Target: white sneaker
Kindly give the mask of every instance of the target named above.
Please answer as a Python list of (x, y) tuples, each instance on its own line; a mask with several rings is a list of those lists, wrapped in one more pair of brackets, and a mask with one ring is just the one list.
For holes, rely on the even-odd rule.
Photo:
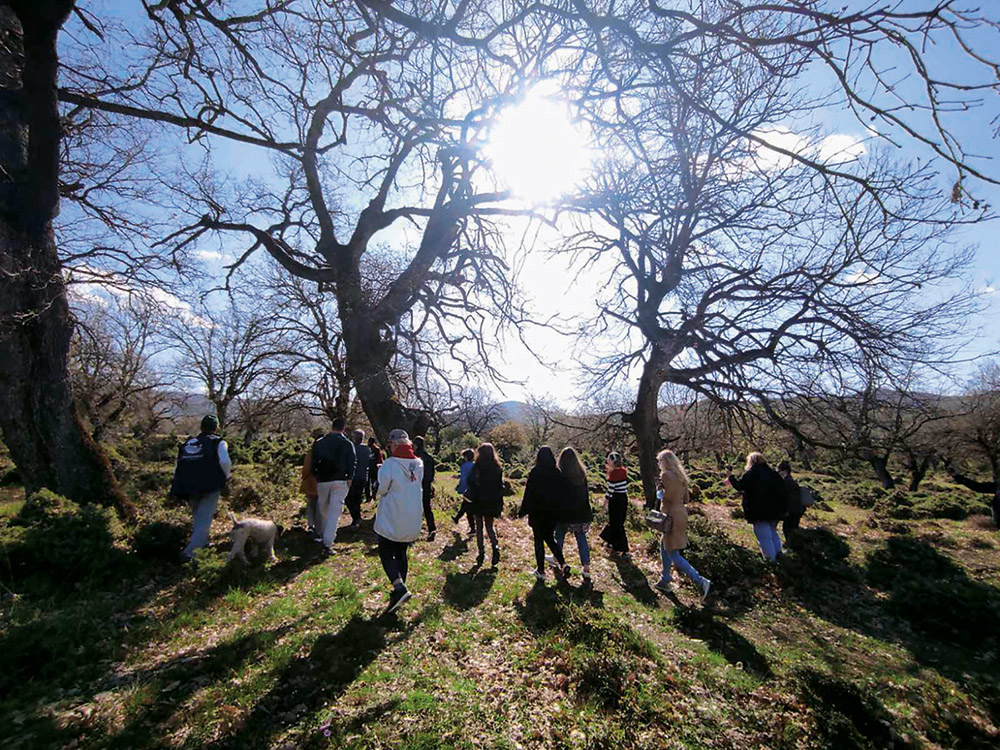
[(543, 570), (534, 570), (533, 574), (536, 579), (540, 581), (545, 581), (545, 574)]
[(553, 567), (553, 568), (560, 569), (560, 567), (553, 555), (546, 555), (545, 558), (546, 563)]
[(711, 580), (703, 577), (702, 582), (702, 594), (701, 601), (703, 604), (706, 600), (711, 586)]

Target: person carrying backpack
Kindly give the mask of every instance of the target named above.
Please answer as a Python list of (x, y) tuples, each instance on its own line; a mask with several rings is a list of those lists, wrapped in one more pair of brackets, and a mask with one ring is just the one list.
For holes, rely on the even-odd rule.
[(747, 522), (752, 524), (762, 554), (767, 561), (774, 561), (782, 557), (782, 544), (776, 528), (780, 520), (786, 517), (788, 511), (787, 500), (787, 490), (781, 476), (768, 465), (764, 456), (758, 452), (752, 452), (747, 457), (744, 473), (738, 480), (730, 471), (726, 480), (737, 490), (743, 493), (742, 506)]
[(217, 434), (219, 426), (218, 419), (212, 415), (207, 415), (201, 420), (199, 436), (188, 439), (179, 449), (170, 494), (186, 500), (192, 507), (193, 527), (191, 537), (181, 554), (182, 560), (186, 562), (193, 558), (195, 550), (208, 546), (210, 528), (220, 496), (230, 476), (231, 464), (226, 442)]

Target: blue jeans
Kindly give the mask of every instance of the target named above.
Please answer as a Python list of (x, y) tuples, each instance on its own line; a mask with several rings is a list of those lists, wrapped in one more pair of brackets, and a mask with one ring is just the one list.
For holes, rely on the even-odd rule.
[(661, 546), (662, 575), (661, 581), (665, 583), (669, 582), (671, 578), (671, 566), (675, 566), (680, 571), (686, 575), (695, 583), (699, 586), (703, 586), (703, 579), (698, 572), (682, 555), (680, 550), (666, 550)]
[(182, 552), (182, 557), (188, 559), (192, 558), (196, 549), (203, 548), (208, 546), (211, 523), (215, 514), (221, 491), (215, 491), (195, 497), (190, 501), (193, 513), (193, 527), (191, 537), (187, 545)]
[(588, 524), (567, 524), (561, 523), (556, 525), (554, 533), (554, 538), (557, 545), (562, 549), (565, 536), (568, 530), (573, 526), (573, 532), (577, 543), (581, 565), (585, 567), (589, 566), (590, 562), (590, 552), (587, 537), (587, 528)]
[(782, 546), (780, 538), (777, 531), (778, 521), (757, 521), (753, 523), (753, 530), (759, 544), (761, 552), (765, 558), (770, 561), (774, 561), (778, 556), (782, 554)]

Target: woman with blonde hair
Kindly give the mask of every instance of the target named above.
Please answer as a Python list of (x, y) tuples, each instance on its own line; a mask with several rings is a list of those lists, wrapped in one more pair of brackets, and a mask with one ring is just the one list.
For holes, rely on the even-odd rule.
[(777, 531), (778, 522), (788, 514), (787, 491), (783, 480), (779, 474), (769, 467), (764, 456), (758, 452), (751, 452), (747, 457), (743, 475), (738, 479), (730, 473), (727, 479), (731, 485), (743, 494), (742, 508), (746, 519), (752, 526), (762, 554), (767, 561), (774, 561), (782, 556), (782, 546)]
[(662, 577), (654, 586), (661, 591), (670, 591), (672, 567), (676, 567), (687, 576), (701, 589), (703, 602), (707, 596), (711, 585), (710, 580), (702, 576), (682, 555), (680, 551), (688, 546), (687, 528), (688, 516), (685, 505), (689, 497), (689, 479), (678, 457), (671, 450), (663, 450), (657, 456), (663, 495), (660, 511), (670, 518), (664, 528), (660, 543), (662, 566)]

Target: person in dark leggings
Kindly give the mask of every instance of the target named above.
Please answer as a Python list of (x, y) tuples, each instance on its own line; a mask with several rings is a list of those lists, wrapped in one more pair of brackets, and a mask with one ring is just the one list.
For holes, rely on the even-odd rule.
[(518, 514), (519, 518), (527, 515), (529, 524), (532, 529), (536, 564), (534, 575), (541, 582), (545, 577), (545, 548), (547, 545), (558, 565), (559, 574), (565, 569), (565, 561), (561, 549), (554, 539), (554, 530), (561, 501), (568, 491), (565, 480), (556, 465), (556, 460), (553, 452), (549, 446), (541, 446), (538, 450), (533, 468), (529, 472), (521, 505)]
[(788, 511), (782, 523), (786, 546), (790, 544), (798, 532), (801, 519), (804, 514), (805, 509), (802, 503), (802, 493), (800, 487), (792, 475), (789, 461), (781, 461), (778, 465), (778, 472), (784, 482), (787, 492)]
[(600, 538), (610, 546), (613, 552), (625, 560), (629, 560), (629, 547), (625, 527), (629, 502), (627, 492), (627, 475), (621, 454), (617, 452), (610, 452), (606, 458), (605, 467), (607, 474), (607, 484), (606, 495), (608, 510), (608, 523), (600, 534)]
[(502, 514), (504, 490), (501, 464), (491, 443), (484, 443), (479, 446), (476, 460), (469, 479), (470, 513), (474, 521), (476, 531), (478, 554), (476, 563), (481, 566), (484, 561), (484, 527), (489, 537), (492, 549), (491, 565), (496, 566), (500, 560), (500, 554), (498, 540), (494, 527), (494, 520)]
[(386, 613), (391, 613), (412, 596), (405, 584), (408, 567), (407, 560), (407, 547), (419, 537), (422, 524), (421, 486), (423, 475), (423, 463), (414, 453), (406, 432), (400, 428), (390, 432), (388, 449), (390, 454), (381, 465), (378, 476), (380, 497), (374, 525), (380, 559), (393, 588)]
[(365, 488), (365, 495), (367, 503), (377, 498), (378, 482), (377, 480), (378, 472), (383, 460), (383, 452), (374, 437), (370, 437), (368, 441), (371, 456), (369, 462), (368, 470), (369, 470)]
[(425, 438), (421, 436), (416, 436), (413, 441), (415, 455), (422, 460), (424, 468), (422, 484), (422, 501), (424, 517), (426, 521), (428, 530), (427, 541), (433, 541), (436, 534), (436, 525), (432, 507), (432, 500), (435, 494), (433, 483), (435, 475), (436, 461), (434, 457), (425, 450)]

